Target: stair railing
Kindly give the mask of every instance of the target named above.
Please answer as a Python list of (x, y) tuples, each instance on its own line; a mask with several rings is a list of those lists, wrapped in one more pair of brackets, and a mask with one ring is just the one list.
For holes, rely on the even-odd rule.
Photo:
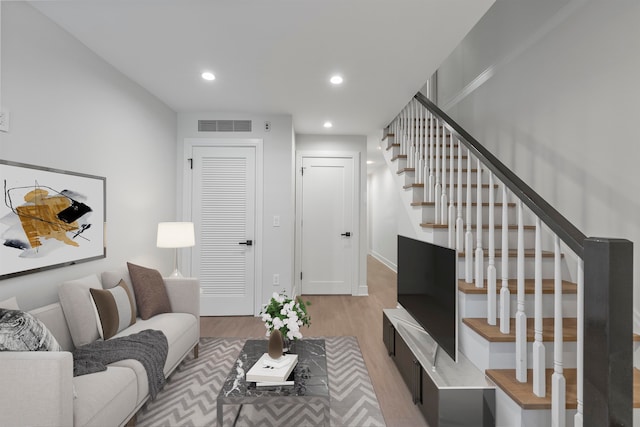
[[(493, 326), (499, 318), (500, 332), (509, 334), (511, 317), (509, 279), (514, 274), (509, 268), (509, 247), (516, 247), (517, 303), (515, 317), (516, 355), (516, 379), (526, 383), (529, 365), (527, 359), (527, 318), (525, 308), (526, 268), (525, 231), (532, 228), (525, 225), (525, 207), (535, 220), (534, 263), (534, 336), (532, 370), (534, 394), (542, 398), (547, 394), (545, 356), (543, 337), (543, 224), (553, 240), (554, 336), (553, 374), (551, 380), (552, 426), (564, 426), (566, 417), (566, 380), (564, 376), (562, 288), (562, 247), (573, 253), (576, 260), (577, 296), (577, 412), (574, 418), (574, 425), (600, 425), (632, 419), (631, 381), (632, 355), (630, 342), (632, 335), (632, 243), (626, 240), (588, 238), (460, 126), (421, 93), (417, 93), (389, 127), (400, 140), (400, 154), (407, 155), (407, 167), (415, 170), (414, 183), (424, 186), (422, 201), (434, 203), (434, 224), (448, 225), (448, 245), (464, 253), (464, 280), (478, 287), (485, 287), (484, 274), (486, 267), (487, 287), (487, 322)], [(497, 275), (495, 246), (497, 225), (494, 218), (496, 188), (501, 188), (501, 233), (500, 258), (501, 282), (499, 304), (497, 298)], [(510, 241), (509, 201), (515, 198), (517, 234), (515, 246)], [(488, 208), (488, 254), (483, 247), (483, 209)], [(472, 213), (475, 206), (476, 211), (475, 236), (476, 245), (474, 257)], [(466, 200), (464, 204), (462, 193), (464, 172), (466, 172)], [(609, 310), (601, 310), (602, 301), (617, 305)], [(475, 204), (472, 183), (472, 173), (476, 173)], [(449, 146), (449, 182), (447, 182), (447, 142)], [(463, 152), (467, 157), (467, 171), (462, 170)], [(488, 203), (483, 206), (483, 190), (487, 188)], [(457, 171), (454, 171), (454, 152), (458, 153)], [(488, 183), (483, 182), (484, 172), (488, 173)], [(590, 275), (586, 274), (584, 265), (590, 266)], [(584, 392), (586, 386), (594, 394)], [(594, 351), (585, 353), (585, 348), (590, 348)], [(471, 169), (475, 158), (476, 170)]]

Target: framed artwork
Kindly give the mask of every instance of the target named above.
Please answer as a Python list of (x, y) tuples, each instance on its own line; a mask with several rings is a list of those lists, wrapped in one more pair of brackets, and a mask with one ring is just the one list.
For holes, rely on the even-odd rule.
[(16, 276), (106, 257), (104, 230), (106, 218), (106, 178), (8, 161), (0, 160), (0, 181), (3, 191), (3, 202), (0, 206), (0, 280)]

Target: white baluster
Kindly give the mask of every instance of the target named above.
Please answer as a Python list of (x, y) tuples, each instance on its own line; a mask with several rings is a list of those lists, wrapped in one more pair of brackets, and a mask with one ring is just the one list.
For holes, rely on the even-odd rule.
[(471, 172), (471, 154), (469, 150), (467, 150), (467, 184), (466, 197), (467, 201), (466, 212), (466, 220), (465, 247), (465, 283), (472, 283), (473, 279), (473, 237), (471, 229), (471, 213), (472, 201)]
[(523, 209), (522, 202), (518, 199), (518, 226), (517, 259), (517, 301), (516, 324), (516, 379), (520, 382), (527, 382), (527, 352), (526, 329), (527, 318), (525, 312), (525, 275), (524, 269), (525, 265), (524, 248), (524, 228)]
[(455, 213), (454, 180), (455, 176), (454, 171), (454, 158), (455, 150), (453, 138), (453, 134), (450, 132), (449, 169), (449, 174), (450, 178), (449, 183), (449, 199), (448, 220), (447, 222), (449, 226), (448, 242), (450, 248), (455, 248), (455, 217)]
[(432, 126), (434, 122), (433, 114), (430, 113), (428, 126), (429, 130), (429, 178), (429, 182), (428, 201), (433, 203), (435, 195), (434, 194), (435, 186), (434, 165), (435, 147), (434, 143), (435, 139), (434, 130)]
[(554, 252), (554, 372), (551, 379), (552, 385), (551, 395), (552, 403), (551, 411), (553, 427), (564, 427), (566, 423), (566, 381), (563, 372), (563, 324), (562, 297), (561, 248), (559, 236), (555, 236)]
[(475, 256), (475, 285), (478, 289), (484, 287), (484, 256), (482, 238), (483, 229), (482, 216), (482, 181), (481, 164), (479, 159), (477, 159), (477, 187), (476, 191), (477, 195), (476, 200), (476, 230), (477, 244)]
[(441, 224), (447, 224), (448, 193), (447, 190), (447, 164), (446, 145), (447, 137), (446, 130), (443, 126), (442, 133), (442, 182), (441, 186), (442, 190), (441, 197), (441, 203), (440, 207), (441, 209), (440, 216)]
[(457, 183), (457, 209), (456, 232), (456, 248), (458, 252), (464, 251), (464, 239), (463, 241), (464, 231), (463, 211), (462, 202), (462, 145), (460, 141), (458, 141), (458, 160)]
[(414, 167), (414, 158), (415, 142), (414, 138), (415, 126), (414, 122), (413, 111), (414, 103), (410, 102), (407, 106), (408, 128), (408, 151), (407, 168)]
[(418, 117), (419, 121), (418, 136), (418, 161), (417, 161), (415, 174), (417, 182), (424, 185), (423, 168), (423, 158), (424, 154), (423, 150), (424, 142), (424, 122), (423, 117), (424, 113), (424, 109), (420, 104), (418, 107)]
[(495, 217), (494, 213), (495, 205), (494, 176), (490, 170), (489, 175), (489, 209), (488, 252), (487, 283), (487, 321), (489, 325), (496, 325), (497, 321), (497, 310), (496, 306), (497, 302), (496, 288), (497, 286), (495, 262)]
[(500, 332), (507, 335), (510, 331), (510, 291), (508, 285), (509, 274), (508, 271), (509, 267), (508, 256), (508, 243), (509, 225), (508, 216), (508, 202), (507, 187), (503, 183), (502, 188), (502, 238), (501, 251), (502, 255), (501, 259), (502, 281), (500, 296)]
[(543, 329), (542, 284), (542, 251), (541, 230), (542, 226), (540, 218), (536, 218), (535, 245), (535, 276), (534, 305), (534, 333), (533, 356), (533, 391), (536, 396), (541, 397), (545, 397), (546, 393), (545, 362), (545, 347), (543, 343)]
[(434, 195), (435, 209), (435, 223), (440, 225), (440, 215), (441, 195), (442, 191), (440, 179), (441, 178), (440, 169), (440, 145), (439, 136), (440, 134), (439, 129), (440, 125), (438, 119), (435, 122), (435, 185)]
[(583, 427), (583, 390), (584, 360), (584, 327), (583, 323), (584, 319), (584, 263), (581, 258), (578, 263), (577, 274), (577, 345), (576, 343), (577, 353), (577, 412), (574, 418), (574, 427)]

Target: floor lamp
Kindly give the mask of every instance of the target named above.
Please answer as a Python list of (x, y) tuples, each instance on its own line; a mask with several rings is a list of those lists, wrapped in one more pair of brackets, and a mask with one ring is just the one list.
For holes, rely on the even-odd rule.
[(162, 248), (174, 248), (174, 269), (170, 277), (182, 277), (182, 274), (178, 271), (177, 249), (185, 247), (191, 247), (195, 245), (195, 241), (194, 224), (191, 222), (162, 222), (158, 224), (157, 237), (157, 247)]

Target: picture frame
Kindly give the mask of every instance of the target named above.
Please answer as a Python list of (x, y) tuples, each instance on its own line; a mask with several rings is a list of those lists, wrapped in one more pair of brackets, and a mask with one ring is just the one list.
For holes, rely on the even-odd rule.
[(50, 269), (57, 268), (106, 257), (105, 233), (106, 213), (106, 178), (98, 176), (15, 162), (0, 159), (0, 182), (3, 192), (3, 201), (0, 205), (0, 280)]

